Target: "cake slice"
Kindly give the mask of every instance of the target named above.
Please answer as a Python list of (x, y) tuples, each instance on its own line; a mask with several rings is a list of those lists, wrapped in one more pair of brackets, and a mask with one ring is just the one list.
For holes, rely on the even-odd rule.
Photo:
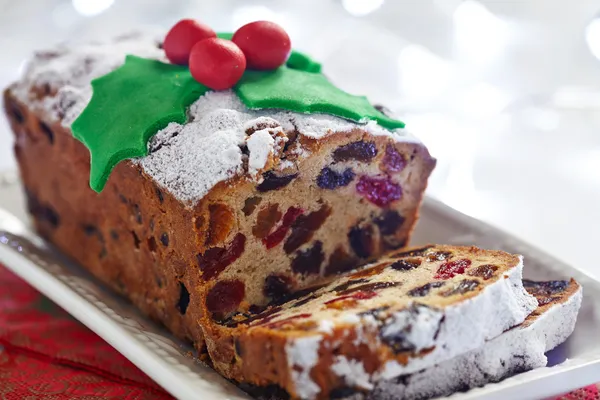
[[(203, 347), (202, 331), (197, 321), (204, 319), (201, 304), (206, 304), (210, 318), (225, 319), (233, 313), (255, 310), (290, 293), (301, 290), (326, 277), (342, 273), (374, 260), (386, 251), (405, 246), (416, 221), (427, 180), (435, 164), (424, 145), (403, 129), (388, 130), (373, 120), (358, 122), (319, 113), (306, 114), (278, 109), (253, 110), (246, 107), (232, 90), (210, 91), (198, 98), (187, 110), (187, 122), (172, 122), (156, 132), (148, 143), (148, 155), (117, 163), (101, 193), (89, 189), (90, 158), (88, 149), (73, 137), (71, 125), (89, 104), (92, 93), (91, 81), (118, 69), (128, 55), (165, 61), (160, 37), (133, 34), (97, 43), (59, 47), (35, 54), (22, 79), (4, 91), (5, 110), (15, 135), (15, 152), (30, 211), (39, 234), (135, 304), (141, 310), (163, 323), (178, 336), (192, 340), (199, 349)], [(115, 96), (105, 110), (119, 117), (113, 121), (136, 120), (136, 102), (148, 99), (144, 92), (133, 90), (125, 96)], [(110, 128), (112, 122), (100, 117), (95, 121)]]
[(525, 280), (524, 285), (527, 291), (537, 298), (539, 306), (520, 326), (511, 329), (486, 343), (481, 347), (434, 366), (410, 375), (404, 375), (389, 381), (378, 382), (370, 393), (363, 394), (351, 388), (345, 388), (344, 396), (349, 396), (353, 399), (376, 399), (380, 400), (393, 399), (417, 400), (449, 395), (459, 390), (463, 391), (492, 382), (497, 382), (514, 374), (545, 366), (547, 362), (546, 353), (565, 341), (573, 331), (582, 298), (582, 287), (575, 281), (559, 281), (537, 282)]
[(299, 292), (287, 298), (285, 303), (273, 304), (258, 314), (238, 313), (219, 323), (203, 321), (208, 349), (215, 368), (225, 376), (238, 382), (261, 386), (276, 385), (286, 390), (292, 398), (311, 399), (325, 399), (347, 387), (370, 391), (376, 382), (416, 372), (477, 348), (508, 329), (521, 323), (537, 306), (537, 300), (525, 291), (522, 282), (522, 257), (498, 251), (482, 250), (474, 247), (442, 246), (435, 245), (399, 252), (346, 276), (340, 277), (322, 286)]

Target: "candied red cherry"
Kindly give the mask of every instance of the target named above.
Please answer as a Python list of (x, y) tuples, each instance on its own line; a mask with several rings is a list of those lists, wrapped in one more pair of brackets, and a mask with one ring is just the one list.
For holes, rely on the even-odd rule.
[(189, 65), (192, 76), (200, 83), (214, 90), (223, 90), (231, 88), (237, 83), (242, 76), (246, 68), (246, 60), (244, 55), (237, 45), (230, 41), (218, 38), (208, 38), (197, 43), (192, 47), (189, 59)]
[(366, 176), (361, 176), (356, 186), (357, 192), (364, 196), (368, 200), (372, 203), (380, 207), (384, 207), (395, 201), (400, 199), (402, 195), (402, 190), (401, 186), (391, 181), (390, 177), (378, 178)]
[(192, 19), (183, 19), (173, 26), (166, 36), (163, 44), (163, 48), (168, 59), (174, 64), (187, 65), (189, 60), (191, 49), (197, 43), (205, 39), (216, 37), (216, 33), (208, 26)]
[(216, 283), (214, 287), (210, 289), (206, 299), (206, 305), (208, 309), (213, 315), (215, 317), (219, 317), (223, 314), (235, 311), (236, 309), (241, 303), (245, 295), (245, 287), (244, 283), (238, 280), (229, 280)]
[(290, 207), (286, 212), (283, 217), (281, 225), (272, 233), (262, 240), (263, 242), (268, 250), (276, 246), (283, 241), (294, 221), (303, 213), (303, 210), (295, 207)]
[(467, 268), (471, 265), (471, 260), (467, 259), (460, 259), (443, 263), (438, 269), (436, 275), (433, 277), (436, 279), (449, 279), (459, 274), (463, 274)]
[(242, 233), (238, 233), (227, 247), (215, 247), (208, 249), (205, 253), (197, 255), (198, 265), (202, 272), (204, 280), (208, 280), (217, 276), (240, 257), (244, 251), (246, 241), (246, 237)]
[(245, 25), (238, 29), (233, 35), (232, 40), (243, 52), (246, 57), (248, 68), (262, 70), (270, 70), (278, 68), (285, 63), (289, 56), (291, 51), (291, 42), (289, 37), (285, 30), (277, 24), (269, 21), (256, 21)]

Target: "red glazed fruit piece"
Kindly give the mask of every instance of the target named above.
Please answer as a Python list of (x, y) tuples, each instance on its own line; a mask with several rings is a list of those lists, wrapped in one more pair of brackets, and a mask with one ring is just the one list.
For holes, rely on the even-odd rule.
[(467, 259), (460, 259), (443, 263), (438, 269), (436, 275), (433, 277), (436, 279), (449, 279), (459, 274), (463, 274), (467, 268), (471, 265), (471, 261)]
[(238, 259), (243, 253), (245, 246), (246, 238), (242, 233), (238, 233), (227, 248), (215, 247), (207, 250), (205, 253), (197, 255), (198, 264), (203, 274), (203, 279), (208, 280), (217, 276), (228, 266)]
[(390, 177), (381, 178), (377, 178), (365, 176), (362, 176), (356, 186), (357, 192), (364, 196), (368, 200), (372, 203), (380, 207), (384, 207), (395, 201), (400, 199), (402, 195), (402, 188), (397, 184), (391, 181)]
[(223, 242), (227, 238), (233, 227), (235, 222), (234, 212), (225, 204), (218, 203), (209, 205), (209, 213), (210, 217), (209, 222), (209, 228), (206, 243), (207, 246), (213, 246)]
[(322, 242), (316, 241), (312, 247), (306, 250), (297, 252), (297, 256), (292, 260), (291, 267), (295, 273), (304, 275), (317, 274), (320, 272), (320, 268), (324, 258), (322, 247)]
[(390, 265), (391, 268), (398, 271), (408, 271), (417, 268), (421, 265), (421, 260), (419, 259), (403, 259), (395, 262)]
[(238, 280), (231, 280), (229, 281), (220, 281), (212, 288), (210, 290), (206, 298), (206, 306), (209, 312), (211, 312), (215, 318), (219, 318), (223, 315), (235, 311), (245, 297), (245, 287), (244, 283)]
[(233, 35), (232, 40), (242, 50), (246, 57), (248, 67), (252, 69), (265, 70), (276, 69), (285, 63), (289, 56), (291, 51), (291, 42), (289, 37), (285, 30), (277, 24), (267, 21), (256, 21), (245, 25), (238, 29)]
[(243, 53), (233, 42), (218, 38), (209, 38), (196, 43), (192, 48), (189, 59), (189, 65), (192, 76), (200, 83), (214, 90), (223, 90), (231, 88), (237, 83), (242, 76), (246, 68), (246, 60)]
[(291, 233), (284, 245), (284, 250), (288, 255), (299, 248), (304, 244), (310, 241), (316, 231), (320, 228), (331, 213), (331, 207), (324, 205), (318, 210), (305, 215), (300, 215), (293, 224)]
[(333, 152), (333, 161), (340, 162), (355, 160), (361, 162), (368, 162), (376, 156), (378, 152), (375, 142), (356, 141), (339, 147)]
[(257, 215), (257, 219), (256, 224), (253, 226), (252, 231), (254, 236), (260, 239), (266, 238), (277, 223), (278, 223), (282, 216), (282, 213), (279, 211), (277, 202), (274, 204), (270, 204), (266, 207), (260, 210)]
[(200, 41), (210, 38), (216, 37), (216, 33), (208, 26), (192, 19), (183, 19), (173, 26), (166, 36), (163, 44), (163, 48), (168, 59), (174, 64), (187, 65), (189, 60), (191, 50), (194, 45)]
[(303, 213), (303, 210), (295, 207), (290, 207), (286, 212), (283, 218), (281, 225), (272, 233), (262, 240), (268, 250), (276, 246), (282, 242), (294, 221)]
[(400, 172), (405, 168), (407, 163), (403, 155), (399, 153), (393, 145), (389, 144), (386, 147), (385, 153), (381, 164), (380, 165), (380, 169), (385, 172), (392, 173), (396, 173)]

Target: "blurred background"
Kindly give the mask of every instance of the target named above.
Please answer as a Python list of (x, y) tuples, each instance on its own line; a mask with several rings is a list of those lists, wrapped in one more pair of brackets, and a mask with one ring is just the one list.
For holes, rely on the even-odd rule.
[[(198, 18), (219, 31), (232, 31), (247, 22), (264, 19), (279, 23), (289, 32), (294, 47), (307, 52), (324, 64), (324, 72), (347, 92), (363, 94), (397, 112), (411, 130), (425, 142), (439, 162), (427, 191), (434, 197), (467, 214), (488, 221), (599, 277), (600, 271), (582, 250), (600, 246), (600, 69), (600, 3), (596, 0), (279, 0), (233, 0), (30, 0), (24, 1), (0, 0), (0, 88), (17, 79), (31, 51), (74, 38), (110, 36), (144, 25), (168, 28), (180, 18)], [(15, 168), (7, 122), (0, 115), (0, 171)]]

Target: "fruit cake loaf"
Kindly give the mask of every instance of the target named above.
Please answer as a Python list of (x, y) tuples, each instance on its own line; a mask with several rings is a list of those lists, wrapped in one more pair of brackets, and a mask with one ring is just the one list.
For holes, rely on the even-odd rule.
[(324, 399), (344, 388), (371, 389), (376, 382), (419, 371), (481, 346), (484, 342), (521, 323), (537, 306), (537, 300), (525, 291), (521, 280), (523, 263), (521, 257), (498, 251), (487, 251), (473, 247), (428, 246), (394, 254), (351, 274), (336, 279), (321, 287), (295, 293), (282, 304), (273, 304), (257, 315), (239, 313), (218, 324), (206, 320), (203, 324), (208, 350), (215, 369), (230, 379), (252, 385), (264, 386), (275, 385), (284, 389), (294, 398), (311, 399)]
[[(191, 339), (199, 349), (203, 346), (202, 332), (197, 322), (203, 318), (201, 304), (207, 304), (211, 316), (226, 317), (230, 312), (253, 310), (291, 292), (304, 288), (325, 277), (339, 274), (375, 259), (386, 250), (405, 246), (415, 223), (428, 177), (435, 164), (424, 145), (402, 129), (388, 130), (374, 121), (356, 122), (324, 114), (304, 114), (281, 110), (249, 110), (231, 90), (207, 92), (189, 106), (185, 123), (171, 123), (154, 135), (147, 145), (148, 155), (118, 162), (101, 193), (89, 189), (90, 155), (84, 144), (73, 138), (72, 124), (93, 101), (91, 81), (121, 67), (127, 53), (164, 61), (160, 38), (135, 34), (105, 42), (61, 47), (35, 54), (21, 80), (4, 91), (4, 106), (15, 136), (15, 151), (31, 214), (41, 235), (125, 296), (146, 313), (165, 324), (179, 336)], [(129, 110), (140, 95), (134, 92), (115, 99), (110, 111)], [(113, 123), (97, 117), (98, 123)]]
[(371, 392), (360, 396), (348, 387), (345, 393), (355, 399), (376, 399), (380, 400), (395, 399), (417, 400), (449, 395), (457, 391), (462, 391), (481, 386), (491, 382), (496, 382), (518, 373), (545, 366), (547, 362), (546, 353), (565, 341), (573, 331), (582, 299), (582, 288), (575, 280), (538, 282), (524, 280), (525, 289), (537, 298), (539, 306), (520, 326), (512, 328), (499, 336), (487, 342), (481, 347), (411, 375), (403, 375), (392, 380), (379, 382)]

